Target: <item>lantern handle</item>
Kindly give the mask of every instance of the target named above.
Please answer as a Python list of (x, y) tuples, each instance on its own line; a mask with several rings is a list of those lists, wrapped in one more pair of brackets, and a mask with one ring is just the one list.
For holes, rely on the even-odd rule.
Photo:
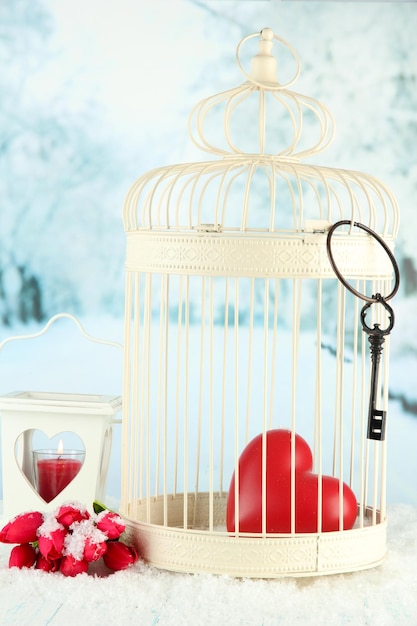
[[(122, 350), (124, 348), (123, 344), (109, 340), (100, 339), (91, 335), (86, 331), (78, 318), (72, 314), (63, 312), (52, 316), (41, 330), (35, 333), (24, 335), (17, 335), (8, 337), (0, 342), (0, 353), (4, 346), (13, 341), (14, 341), (38, 338), (47, 332), (50, 327), (59, 319), (70, 319), (76, 324), (82, 335), (92, 342), (116, 348)], [(123, 420), (119, 419), (113, 419), (111, 424), (121, 424)]]
[(72, 320), (80, 330), (81, 334), (91, 341), (99, 344), (103, 344), (123, 350), (123, 344), (116, 342), (102, 339), (92, 336), (86, 331), (77, 317), (69, 313), (62, 312), (52, 316), (41, 330), (35, 333), (24, 335), (17, 335), (9, 337), (0, 342), (0, 352), (6, 344), (12, 341), (18, 340), (33, 339), (42, 336), (53, 324), (56, 320), (64, 318)]

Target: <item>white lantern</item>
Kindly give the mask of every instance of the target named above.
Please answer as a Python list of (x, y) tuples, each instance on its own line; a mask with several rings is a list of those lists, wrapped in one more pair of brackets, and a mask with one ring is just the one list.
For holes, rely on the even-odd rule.
[[(384, 184), (359, 172), (305, 164), (302, 159), (319, 154), (332, 140), (332, 116), (321, 103), (287, 89), (300, 73), (296, 52), (269, 29), (262, 30), (249, 74), (239, 63), (240, 46), (256, 35), (247, 36), (238, 46), (237, 60), (248, 81), (199, 103), (190, 116), (190, 134), (195, 144), (216, 157), (210, 160), (158, 168), (142, 176), (130, 189), (124, 208), (127, 255), (122, 494), (121, 511), (140, 550), (151, 564), (171, 570), (258, 577), (301, 576), (349, 571), (374, 566), (384, 559), (386, 526), (386, 442), (383, 437), (366, 438), (371, 365), (366, 333), (360, 329), (360, 300), (336, 277), (326, 246), (332, 224), (348, 221), (332, 233), (332, 257), (339, 274), (359, 293), (392, 294), (392, 260), (385, 250), (392, 250), (399, 223), (396, 201)], [(289, 47), (297, 62), (295, 78), (285, 86), (277, 82), (272, 47), (275, 40)], [(385, 411), (388, 399), (388, 338), (381, 362), (382, 374), (373, 392)], [(387, 313), (377, 305), (371, 313), (374, 323), (386, 324)], [(356, 223), (378, 234), (385, 248), (368, 233)]]
[[(95, 499), (103, 500), (112, 442), (112, 425), (118, 421), (116, 415), (121, 412), (122, 400), (120, 396), (32, 391), (19, 391), (0, 396), (3, 484), (3, 514), (6, 519), (23, 512), (31, 510), (51, 511), (65, 501), (78, 501), (90, 506)], [(1, 343), (0, 348), (10, 341), (42, 335), (57, 318), (64, 317), (74, 319), (85, 335), (91, 340), (119, 347), (117, 343), (94, 339), (85, 333), (77, 319), (68, 314), (59, 314), (50, 320), (41, 332), (31, 336), (10, 337)]]

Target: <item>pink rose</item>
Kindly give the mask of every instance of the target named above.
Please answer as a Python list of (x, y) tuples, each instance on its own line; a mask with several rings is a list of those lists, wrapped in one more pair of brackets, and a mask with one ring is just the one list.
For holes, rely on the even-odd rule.
[(68, 528), (75, 522), (79, 522), (85, 519), (89, 519), (90, 515), (83, 505), (76, 503), (68, 503), (61, 506), (56, 514), (56, 520), (66, 528)]
[(37, 530), (43, 522), (43, 515), (39, 512), (22, 513), (10, 521), (0, 532), (0, 542), (7, 543), (13, 543), (26, 544), (37, 540)]
[(48, 559), (44, 557), (40, 552), (37, 556), (35, 568), (48, 572), (55, 572), (59, 570), (61, 559), (53, 560)]
[(84, 560), (76, 560), (73, 556), (69, 555), (63, 557), (60, 566), (60, 571), (63, 575), (73, 577), (81, 573), (84, 573), (88, 571), (88, 563)]
[(118, 514), (110, 511), (102, 511), (97, 517), (97, 528), (98, 528), (107, 535), (108, 539), (112, 540), (114, 539), (118, 539), (124, 531), (126, 526)]
[(107, 544), (107, 550), (103, 557), (104, 563), (108, 568), (116, 571), (125, 569), (136, 562), (138, 559), (138, 555), (136, 551), (133, 547), (130, 547), (123, 543), (118, 541), (109, 541)]
[(9, 561), (9, 567), (28, 568), (32, 567), (36, 560), (36, 551), (31, 544), (27, 543), (15, 546), (11, 551)]

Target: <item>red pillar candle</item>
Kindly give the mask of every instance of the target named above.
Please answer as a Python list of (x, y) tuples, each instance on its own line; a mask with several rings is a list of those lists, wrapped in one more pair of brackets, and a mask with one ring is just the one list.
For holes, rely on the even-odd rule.
[(54, 499), (76, 477), (80, 470), (84, 461), (85, 452), (77, 451), (64, 451), (60, 453), (48, 450), (39, 450), (34, 452), (34, 464), (37, 492), (44, 501), (48, 503)]

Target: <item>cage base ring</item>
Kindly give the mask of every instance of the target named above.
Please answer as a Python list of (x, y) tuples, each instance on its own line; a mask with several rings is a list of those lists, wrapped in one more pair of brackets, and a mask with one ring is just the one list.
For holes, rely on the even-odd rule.
[[(139, 553), (148, 564), (164, 570), (196, 574), (203, 573), (249, 578), (305, 577), (353, 572), (374, 567), (384, 562), (386, 547), (386, 521), (379, 521), (379, 511), (376, 516), (377, 524), (371, 522), (375, 517), (373, 508), (367, 508), (364, 517), (364, 526), (345, 531), (261, 536), (244, 535), (236, 536), (221, 530), (209, 530), (204, 528), (204, 520), (210, 505), (209, 493), (199, 493), (197, 515), (193, 506), (194, 494), (189, 494), (187, 500), (187, 516), (190, 521), (194, 519), (194, 528), (182, 528), (184, 516), (184, 495), (153, 498), (149, 501), (130, 503), (127, 511), (121, 513), (127, 523), (127, 534)], [(214, 507), (214, 522), (219, 521), (226, 506), (227, 497), (217, 495), (211, 502)], [(164, 505), (168, 507), (169, 525), (163, 525)], [(151, 521), (144, 521), (148, 513)]]

